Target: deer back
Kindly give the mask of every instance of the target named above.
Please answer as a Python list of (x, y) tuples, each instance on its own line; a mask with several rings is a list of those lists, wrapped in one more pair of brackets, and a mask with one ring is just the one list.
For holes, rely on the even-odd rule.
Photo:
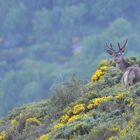
[(131, 66), (127, 68), (122, 77), (122, 82), (125, 87), (127, 87), (127, 86), (135, 84), (135, 83), (140, 81), (140, 68), (137, 66)]

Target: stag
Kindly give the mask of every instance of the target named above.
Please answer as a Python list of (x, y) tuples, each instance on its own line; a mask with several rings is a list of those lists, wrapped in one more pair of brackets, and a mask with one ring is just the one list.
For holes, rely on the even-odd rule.
[(126, 39), (126, 41), (122, 44), (124, 45), (120, 45), (120, 43), (118, 43), (118, 49), (120, 50), (116, 51), (115, 48), (114, 50), (111, 43), (106, 43), (106, 50), (109, 54), (110, 55), (113, 57), (114, 61), (115, 62), (117, 67), (123, 72), (122, 81), (123, 85), (126, 87), (130, 86), (135, 84), (135, 83), (140, 81), (140, 67), (139, 67), (136, 65), (129, 64), (124, 58), (124, 54), (126, 47), (126, 45), (128, 41), (128, 39)]

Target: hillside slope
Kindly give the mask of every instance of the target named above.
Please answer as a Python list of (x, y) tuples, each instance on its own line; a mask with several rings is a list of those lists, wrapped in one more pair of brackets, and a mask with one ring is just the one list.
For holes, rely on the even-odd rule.
[[(53, 96), (53, 98), (39, 102), (26, 105), (20, 108), (17, 108), (12, 111), (6, 116), (0, 120), (0, 140), (57, 140), (55, 139), (62, 140), (62, 139), (69, 140), (140, 140), (140, 83), (138, 83), (133, 86), (126, 88), (123, 87), (120, 82), (122, 74), (114, 65), (113, 63), (106, 60), (103, 60), (98, 66), (97, 70), (91, 78), (91, 82), (81, 86), (77, 86), (78, 84), (69, 85), (70, 90), (66, 91), (64, 95), (62, 89), (57, 96)], [(128, 59), (131, 63), (135, 63), (140, 64), (140, 62), (135, 58)], [(55, 97), (61, 97), (59, 98), (54, 98)], [(76, 94), (79, 92), (81, 94)]]

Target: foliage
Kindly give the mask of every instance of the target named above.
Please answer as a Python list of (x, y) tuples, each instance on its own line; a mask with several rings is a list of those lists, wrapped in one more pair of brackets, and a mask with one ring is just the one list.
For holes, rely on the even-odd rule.
[(74, 76), (70, 81), (63, 83), (60, 85), (58, 85), (51, 90), (50, 105), (50, 110), (52, 118), (56, 118), (60, 117), (61, 114), (62, 116), (62, 112), (64, 108), (65, 108), (71, 103), (77, 100), (77, 98), (81, 96), (83, 92), (83, 87), (82, 89), (81, 81), (77, 80)]
[[(126, 37), (129, 39), (129, 43), (127, 47), (127, 55), (139, 56), (140, 47), (139, 49), (140, 42), (139, 38), (140, 34), (139, 32), (140, 18), (139, 14), (140, 10), (139, 8), (140, 2), (137, 0), (135, 2), (127, 0), (116, 0), (118, 1), (108, 0), (101, 1), (97, 0), (92, 0), (88, 1), (84, 0), (68, 0), (70, 1), (62, 0), (58, 1), (46, 0), (40, 0), (36, 2), (32, 0), (24, 0), (20, 1), (14, 0), (0, 0), (0, 24), (1, 22), (0, 31), (0, 116), (4, 115), (10, 110), (15, 107), (23, 105), (23, 104), (48, 98), (50, 89), (59, 82), (63, 82), (74, 74), (82, 79), (85, 79), (85, 83), (91, 79), (91, 75), (97, 70), (97, 63), (103, 58), (107, 59), (108, 57), (105, 52), (105, 42), (112, 42), (114, 46), (112, 47), (117, 47), (118, 40), (121, 44)], [(104, 72), (98, 71), (94, 78), (98, 79), (103, 76), (105, 81), (105, 83), (95, 83), (97, 90), (99, 87), (104, 88), (107, 84), (111, 87), (119, 81), (121, 76), (118, 70), (114, 68), (113, 69), (109, 68), (110, 73), (103, 75)], [(74, 49), (74, 48), (80, 48), (79, 54), (75, 56)], [(63, 112), (58, 110), (59, 107), (49, 112)], [(72, 102), (78, 98), (69, 96)], [(89, 99), (82, 99), (84, 104)], [(115, 79), (110, 80), (112, 76)], [(66, 107), (65, 104), (62, 109)], [(62, 106), (64, 102), (60, 105)]]
[[(118, 79), (118, 77), (121, 77), (121, 73), (116, 71), (114, 65), (109, 62), (110, 68), (106, 70), (103, 77), (97, 81), (92, 81), (82, 86), (80, 82), (74, 79), (59, 86), (57, 86), (58, 90), (55, 89), (51, 90), (53, 94), (49, 99), (35, 103), (29, 104), (19, 108), (17, 108), (12, 111), (0, 121), (0, 138), (8, 140), (29, 139), (50, 140), (61, 139), (65, 139), (84, 140), (103, 140), (110, 140), (139, 139), (139, 127), (140, 112), (139, 101), (140, 103), (139, 89), (140, 83), (138, 83), (126, 89), (127, 88), (122, 87), (119, 80), (114, 81), (110, 80), (110, 81), (105, 80), (112, 76), (111, 79)], [(72, 95), (77, 93), (77, 91), (80, 91), (74, 98), (67, 98), (67, 92)], [(68, 104), (64, 103), (60, 104), (62, 97)], [(68, 91), (64, 94), (60, 94), (59, 90), (63, 93), (63, 91)], [(60, 109), (59, 103), (62, 107), (60, 111)], [(101, 65), (99, 68), (105, 67)], [(81, 93), (82, 88), (82, 95)], [(131, 59), (128, 60), (131, 61)]]

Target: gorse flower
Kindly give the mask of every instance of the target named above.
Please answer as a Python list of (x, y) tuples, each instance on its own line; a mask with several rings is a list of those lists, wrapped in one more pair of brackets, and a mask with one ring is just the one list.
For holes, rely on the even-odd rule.
[(100, 79), (102, 75), (103, 76), (104, 75), (106, 71), (109, 67), (110, 66), (110, 62), (107, 60), (102, 60), (99, 65), (98, 68), (92, 76), (91, 79), (91, 81), (96, 81)]
[(40, 140), (49, 140), (49, 135), (47, 134), (42, 135), (39, 139)]
[(132, 120), (131, 119), (128, 123), (128, 128), (132, 128), (131, 129), (135, 127), (135, 122)]
[(16, 127), (17, 126), (17, 122), (16, 119), (12, 119), (14, 120), (11, 120), (11, 123), (12, 127)]
[(28, 118), (26, 121), (27, 124), (32, 124), (41, 125), (41, 123), (37, 118), (33, 117), (32, 118)]
[(100, 68), (101, 71), (106, 71), (108, 68), (108, 66), (103, 66), (101, 67)]
[(66, 124), (60, 123), (56, 123), (58, 124), (54, 125), (53, 130), (56, 130), (64, 126)]
[(89, 109), (91, 109), (99, 105), (103, 102), (105, 102), (111, 99), (113, 99), (113, 96), (104, 96), (106, 97), (95, 98), (92, 100), (90, 102), (87, 107)]
[(117, 140), (119, 139), (115, 139), (117, 138), (113, 136), (110, 137), (106, 140)]
[(76, 120), (80, 119), (82, 117), (79, 115), (75, 115), (71, 117), (68, 121), (68, 123), (74, 122)]
[(7, 137), (5, 131), (2, 131), (0, 134), (0, 140), (7, 140)]
[(74, 106), (73, 109), (73, 114), (79, 114), (81, 112), (85, 111), (85, 104), (78, 104)]
[(99, 69), (97, 69), (93, 75), (92, 74), (91, 81), (96, 81), (100, 79), (100, 77), (104, 75), (106, 70), (110, 67), (104, 65), (104, 66), (99, 67)]
[(97, 81), (103, 74), (104, 76), (104, 72), (99, 69), (98, 71), (97, 69), (91, 78), (92, 81)]
[(68, 115), (63, 115), (62, 117), (61, 115), (60, 122), (61, 123), (66, 123), (68, 121), (69, 117)]
[(126, 95), (127, 94), (121, 93), (120, 93), (116, 96), (115, 97), (115, 98), (120, 99), (124, 99)]

